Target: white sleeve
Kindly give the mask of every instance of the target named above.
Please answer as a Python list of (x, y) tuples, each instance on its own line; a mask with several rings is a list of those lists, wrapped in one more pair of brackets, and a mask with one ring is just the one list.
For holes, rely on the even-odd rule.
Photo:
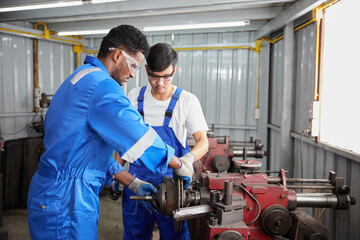
[(207, 124), (199, 101), (195, 95), (191, 94), (191, 96), (188, 101), (186, 105), (186, 109), (188, 109), (186, 119), (185, 125), (188, 132), (192, 135), (196, 132), (201, 130), (206, 131), (210, 130), (209, 129)]
[(137, 100), (140, 90), (139, 88), (134, 88), (130, 90), (127, 96), (133, 106), (137, 109)]

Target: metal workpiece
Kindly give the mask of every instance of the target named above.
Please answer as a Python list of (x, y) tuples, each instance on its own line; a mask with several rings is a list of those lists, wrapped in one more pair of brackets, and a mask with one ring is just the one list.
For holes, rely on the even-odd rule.
[(216, 217), (210, 217), (209, 220), (209, 222), (211, 226), (215, 226), (218, 225), (218, 218)]
[(297, 200), (297, 207), (310, 207), (329, 208), (337, 208), (338, 204), (338, 199), (336, 195), (331, 193), (298, 193), (296, 194)]
[(263, 164), (259, 161), (254, 160), (250, 160), (246, 159), (248, 160), (234, 160), (234, 167), (237, 169), (244, 169), (248, 171), (250, 170), (259, 169), (262, 165)]
[(224, 190), (223, 203), (226, 205), (231, 205), (232, 203), (232, 198), (233, 186), (233, 182), (231, 181), (225, 181)]
[[(286, 178), (286, 182), (287, 184), (289, 183), (293, 184), (294, 183), (317, 183), (326, 184), (330, 184), (330, 180), (328, 179), (313, 179), (295, 178)], [(279, 176), (268, 176), (268, 183), (271, 184), (281, 183), (282, 181), (281, 177)]]
[(201, 217), (207, 215), (207, 214), (215, 211), (215, 209), (206, 204), (202, 205), (194, 206), (183, 208), (182, 208), (173, 211), (173, 216), (175, 221), (179, 221), (183, 220), (196, 218)]
[(218, 190), (211, 190), (210, 193), (210, 201), (213, 202), (219, 202), (220, 200), (220, 191)]
[(289, 189), (334, 189), (334, 186), (328, 185), (287, 185), (286, 187)]
[(328, 179), (312, 179), (296, 178), (287, 178), (286, 181), (288, 183), (319, 183), (330, 184), (330, 180)]
[(147, 201), (152, 201), (154, 200), (154, 196), (150, 195), (152, 196), (135, 195), (131, 195), (129, 198), (130, 200), (134, 200)]
[(357, 201), (353, 198), (347, 195), (340, 196), (335, 194), (329, 193), (298, 193), (296, 194), (297, 198), (297, 207), (311, 207), (326, 208), (345, 209), (349, 208), (351, 205), (355, 205)]
[(244, 148), (246, 149), (234, 149), (233, 152), (233, 157), (240, 157), (244, 159), (247, 159), (249, 157), (257, 158), (261, 158), (267, 155), (266, 151), (265, 151), (262, 149), (248, 149)]

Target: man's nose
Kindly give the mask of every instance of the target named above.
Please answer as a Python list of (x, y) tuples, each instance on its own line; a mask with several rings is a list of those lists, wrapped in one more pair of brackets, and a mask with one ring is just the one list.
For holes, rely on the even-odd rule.
[(160, 85), (164, 85), (165, 82), (161, 76), (158, 80), (158, 84)]
[(130, 72), (130, 74), (129, 74), (131, 78), (134, 78), (135, 76), (135, 72)]

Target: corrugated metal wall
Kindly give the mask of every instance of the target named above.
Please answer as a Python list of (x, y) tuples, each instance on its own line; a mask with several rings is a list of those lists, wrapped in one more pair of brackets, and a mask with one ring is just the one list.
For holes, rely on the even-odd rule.
[[(33, 107), (34, 86), (33, 65), (33, 40), (30, 38), (1, 33), (0, 36), (0, 129), (0, 135), (6, 140), (39, 135), (34, 129), (30, 128), (32, 122), (40, 119), (40, 113), (32, 113)], [(71, 45), (39, 40), (38, 48), (39, 56), (39, 85), (46, 94), (54, 94), (57, 89), (64, 80), (74, 69), (74, 58)]]
[[(195, 94), (199, 99), (209, 126), (214, 128), (217, 136), (229, 135), (231, 140), (249, 140), (250, 136), (257, 137), (257, 121), (253, 117), (253, 111), (256, 100), (256, 53), (250, 50), (242, 49), (228, 50), (205, 50), (179, 51), (179, 69), (174, 80), (174, 84)], [(5, 34), (1, 34), (2, 40), (2, 67), (7, 70), (2, 71), (3, 75), (1, 82), (4, 94), (1, 109), (1, 129), (3, 133), (12, 133), (24, 128), (19, 134), (4, 135), (5, 139), (11, 139), (28, 136), (35, 133), (31, 130), (26, 130), (25, 125), (40, 116), (31, 113), (33, 106), (33, 50), (32, 39)], [(39, 40), (39, 84), (43, 92), (53, 95), (61, 83), (73, 70), (76, 61), (70, 45)], [(250, 32), (229, 32), (223, 33), (189, 34), (148, 36), (150, 45), (160, 42), (166, 42), (175, 47), (199, 45), (220, 44), (228, 44), (235, 43), (239, 45), (249, 45)], [(126, 92), (136, 86), (140, 86), (147, 83), (146, 73), (143, 67), (132, 81), (123, 87)], [(98, 49), (102, 39), (93, 39), (94, 49)], [(5, 114), (23, 112), (21, 116), (9, 116)], [(81, 64), (86, 54), (82, 53), (81, 58)], [(8, 59), (14, 59), (10, 63)]]
[[(297, 177), (301, 177), (301, 132), (308, 128), (308, 124), (310, 104), (313, 98), (314, 84), (315, 39), (316, 35), (316, 29), (314, 24), (302, 29), (295, 33), (295, 43), (294, 83), (296, 87), (296, 94), (294, 103), (293, 104), (295, 113), (292, 132), (294, 150), (292, 159), (287, 160), (293, 161), (294, 169), (289, 169), (288, 176)], [(332, 170), (336, 172), (338, 176), (344, 177), (346, 184), (350, 185), (351, 189), (351, 195), (360, 200), (360, 189), (356, 186), (360, 179), (360, 163), (357, 158), (332, 148), (327, 147), (322, 144), (306, 139), (302, 145), (303, 173), (303, 178), (328, 178), (329, 171)], [(280, 169), (284, 164), (280, 159), (281, 151), (280, 126), (282, 107), (282, 101), (284, 54), (284, 40), (281, 40), (271, 46), (270, 93), (269, 120), (269, 153), (270, 169)], [(323, 222), (326, 226), (329, 232), (330, 239), (357, 239), (360, 235), (360, 229), (356, 221), (360, 215), (360, 208), (357, 206), (353, 206), (348, 210), (343, 211), (326, 209)], [(314, 209), (307, 209), (308, 213), (312, 214)]]
[[(257, 137), (257, 120), (253, 120), (253, 109), (255, 105), (256, 81), (256, 53), (249, 50), (205, 50), (179, 51), (179, 70), (174, 81), (176, 85), (195, 94), (201, 102), (208, 124), (215, 124), (216, 136), (229, 135), (232, 140), (247, 140), (251, 136)], [(5, 139), (13, 139), (35, 135), (33, 130), (25, 128), (34, 118), (40, 117), (31, 113), (33, 106), (33, 47), (31, 39), (7, 34), (0, 34), (0, 128), (2, 135)], [(313, 93), (315, 25), (310, 25), (295, 33), (294, 83), (296, 90), (296, 94), (293, 106), (295, 112), (293, 120), (293, 158), (288, 161), (293, 161), (294, 169), (289, 169), (289, 176), (299, 177), (301, 172), (300, 135), (301, 131), (307, 128), (309, 113), (309, 108)], [(360, 189), (355, 186), (360, 180), (360, 161), (339, 151), (335, 151), (320, 144), (314, 144), (308, 140), (303, 143), (303, 166), (305, 178), (327, 178), (329, 170), (334, 170), (341, 176), (345, 178), (345, 182), (351, 186), (352, 195), (360, 200)], [(283, 40), (271, 45), (270, 61), (269, 136), (270, 147), (264, 146), (270, 153), (269, 158), (270, 162), (269, 169), (280, 169), (285, 165), (281, 160), (281, 136), (280, 132), (282, 105), (282, 97), (284, 66), (284, 42)], [(71, 46), (67, 45), (39, 40), (39, 82), (43, 92), (53, 94), (65, 78), (72, 73), (75, 64)], [(173, 40), (171, 35), (153, 36), (148, 37), (151, 46), (159, 41), (169, 43), (175, 47), (197, 45), (238, 43), (242, 45), (247, 45), (251, 34), (244, 32), (230, 32), (226, 33), (188, 34), (175, 35)], [(355, 223), (360, 215), (360, 208), (352, 206), (351, 211), (342, 211), (326, 210), (324, 222), (329, 230), (331, 239), (356, 239), (360, 234), (360, 230)], [(147, 80), (144, 68), (124, 88), (126, 92), (134, 87), (146, 84)], [(100, 40), (94, 38), (94, 48), (98, 48)], [(8, 135), (3, 133), (15, 133)], [(84, 59), (84, 54), (80, 57)]]
[[(231, 140), (249, 140), (250, 136), (257, 137), (257, 121), (253, 117), (253, 108), (255, 107), (256, 95), (256, 53), (250, 50), (238, 49), (231, 49), (229, 50), (179, 50), (178, 72), (175, 76), (173, 83), (177, 86), (191, 92), (197, 96), (202, 106), (207, 122), (210, 127), (215, 124), (215, 132), (217, 136), (229, 135)], [(240, 45), (249, 45), (250, 34), (245, 32), (231, 32), (227, 33), (215, 33), (174, 35), (173, 40), (171, 35), (157, 36), (148, 36), (150, 45), (161, 42), (169, 43), (175, 48), (183, 46), (190, 46), (216, 44), (223, 44), (236, 43)], [(135, 80), (127, 83), (126, 90), (129, 90), (135, 87), (147, 84), (146, 72), (143, 68), (137, 76)]]

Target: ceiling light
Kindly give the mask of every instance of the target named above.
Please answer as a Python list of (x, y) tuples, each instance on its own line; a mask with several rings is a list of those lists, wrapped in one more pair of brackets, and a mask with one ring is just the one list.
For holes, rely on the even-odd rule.
[(18, 6), (12, 7), (8, 7), (0, 8), (0, 12), (4, 12), (21, 11), (27, 10), (44, 9), (61, 7), (65, 7), (82, 5), (82, 1), (80, 0), (76, 1), (62, 2), (53, 3), (37, 4)]
[(106, 3), (115, 2), (124, 1), (128, 1), (126, 0), (91, 0), (91, 3), (93, 4)]
[(214, 23), (204, 23), (194, 24), (174, 25), (163, 26), (149, 27), (145, 27), (144, 26), (143, 31), (157, 31), (176, 30), (196, 29), (212, 28), (231, 27), (237, 27), (242, 26), (249, 25), (250, 20), (246, 20), (244, 21), (222, 22)]
[(93, 30), (77, 31), (70, 31), (58, 32), (59, 37), (60, 36), (64, 36), (79, 35), (91, 35), (102, 34), (106, 34), (111, 30), (109, 29), (104, 29), (100, 30)]

